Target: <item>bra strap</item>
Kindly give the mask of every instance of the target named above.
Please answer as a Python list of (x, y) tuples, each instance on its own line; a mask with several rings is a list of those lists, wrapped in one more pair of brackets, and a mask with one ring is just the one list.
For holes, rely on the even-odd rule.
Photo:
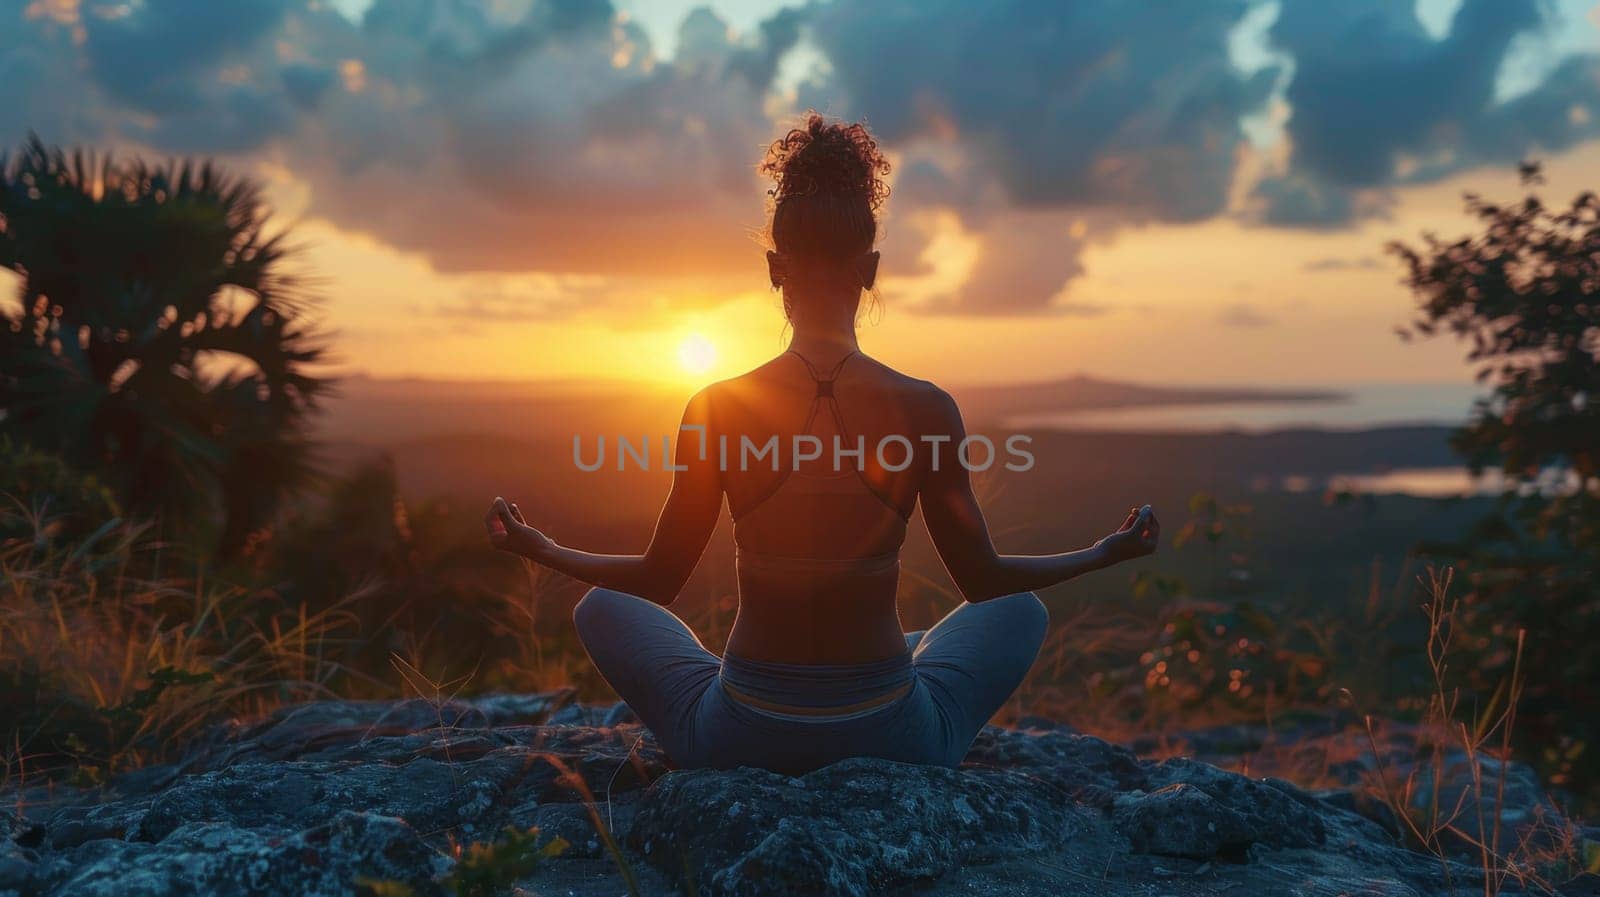
[(843, 366), (853, 357), (858, 354), (858, 350), (852, 350), (843, 357), (828, 373), (825, 377), (819, 374), (817, 368), (798, 351), (791, 349), (787, 352), (796, 356), (804, 365), (817, 387), (815, 398), (832, 398), (834, 394), (834, 384)]

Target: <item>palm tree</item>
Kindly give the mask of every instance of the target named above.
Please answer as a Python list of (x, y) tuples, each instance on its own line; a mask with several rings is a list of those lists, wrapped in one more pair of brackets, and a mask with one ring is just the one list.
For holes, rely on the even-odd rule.
[(312, 471), (306, 424), (328, 382), (312, 373), (325, 350), (305, 320), (310, 298), (302, 282), (284, 269), (293, 252), (282, 231), (268, 232), (266, 208), (254, 183), (224, 174), (208, 162), (181, 161), (159, 166), (46, 146), (34, 135), (12, 156), (0, 155), (0, 266), (19, 275), (15, 306), (0, 308), (0, 432), (59, 456), (105, 480), (131, 514), (158, 516), (166, 527), (229, 555), (237, 552)]

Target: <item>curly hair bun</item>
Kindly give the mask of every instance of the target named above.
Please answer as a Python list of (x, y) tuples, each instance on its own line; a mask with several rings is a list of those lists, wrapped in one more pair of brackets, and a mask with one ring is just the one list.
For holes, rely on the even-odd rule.
[(885, 178), (891, 167), (864, 124), (830, 120), (812, 110), (805, 115), (802, 127), (794, 128), (769, 146), (758, 170), (776, 181), (768, 192), (772, 199), (770, 234), (772, 245), (781, 253), (823, 264), (849, 261), (871, 250), (877, 235), (877, 215), (890, 191)]
[(793, 129), (770, 145), (757, 170), (774, 178), (776, 184), (769, 192), (779, 204), (790, 197), (826, 193), (862, 196), (873, 213), (878, 210), (889, 195), (889, 187), (884, 178), (890, 172), (890, 165), (864, 124), (832, 121), (813, 110), (804, 115), (804, 126)]

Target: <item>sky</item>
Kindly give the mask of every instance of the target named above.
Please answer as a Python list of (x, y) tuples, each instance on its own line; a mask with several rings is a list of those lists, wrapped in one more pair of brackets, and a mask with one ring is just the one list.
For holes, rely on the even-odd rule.
[(920, 377), (963, 384), (1089, 375), (1159, 383), (1343, 384), (1466, 380), (1460, 345), (1399, 341), (1411, 305), (1386, 242), (1468, 232), (1460, 194), (1517, 197), (1516, 161), (1543, 159), (1553, 200), (1593, 187), (1600, 164), (1600, 4), (1593, 0), (1022, 0), (978, 4), (933, 0), (684, 3), (637, 0), (0, 0), (0, 143), (13, 146), (27, 135), (151, 156), (209, 155), (262, 181), (279, 220), (306, 249), (297, 262), (316, 276), (342, 370), (379, 376), (498, 380), (616, 378), (695, 383), (739, 373), (782, 349), (785, 328), (762, 262), (765, 186), (754, 171), (764, 146), (807, 108), (869, 123), (893, 162), (878, 298), (861, 326), (865, 351)]

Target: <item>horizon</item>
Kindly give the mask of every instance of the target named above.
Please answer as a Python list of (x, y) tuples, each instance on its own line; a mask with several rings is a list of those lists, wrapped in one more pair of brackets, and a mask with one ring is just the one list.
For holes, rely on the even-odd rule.
[[(1280, 380), (1267, 384), (1257, 380), (1210, 380), (1176, 384), (1157, 379), (1141, 380), (1102, 376), (1093, 371), (1069, 370), (1059, 374), (1028, 379), (938, 381), (938, 385), (953, 389), (1022, 387), (1048, 385), (1080, 380), (1119, 385), (1159, 388), (1180, 388), (1188, 390), (1225, 389), (1255, 389), (1266, 392), (1329, 391), (1390, 386), (1405, 387), (1475, 386), (1471, 377), (1442, 377), (1426, 380), (1384, 379), (1364, 380), (1359, 379), (1290, 381)], [(396, 384), (410, 382), (445, 385), (479, 385), (497, 387), (588, 386), (625, 388), (650, 385), (673, 391), (692, 390), (709, 383), (678, 382), (657, 377), (634, 379), (623, 377), (572, 376), (536, 378), (461, 377), (374, 373), (367, 370), (334, 370), (327, 375), (337, 381), (367, 381)], [(746, 371), (737, 371), (722, 379), (736, 377)]]

